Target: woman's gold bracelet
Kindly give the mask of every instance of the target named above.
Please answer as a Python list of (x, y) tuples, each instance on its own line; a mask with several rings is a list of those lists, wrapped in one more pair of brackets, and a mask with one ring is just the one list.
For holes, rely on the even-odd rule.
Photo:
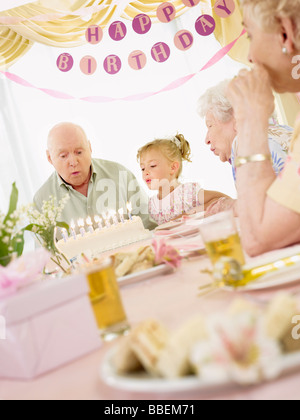
[(262, 162), (267, 160), (272, 161), (272, 158), (270, 154), (256, 154), (245, 157), (237, 157), (235, 160), (235, 167), (237, 168), (247, 163), (256, 162)]

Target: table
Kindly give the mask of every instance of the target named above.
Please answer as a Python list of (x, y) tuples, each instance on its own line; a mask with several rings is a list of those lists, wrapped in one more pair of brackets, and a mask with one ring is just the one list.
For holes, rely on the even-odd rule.
[[(209, 275), (199, 272), (210, 267), (210, 262), (206, 256), (196, 258), (184, 261), (183, 266), (175, 273), (165, 276), (153, 278), (146, 281), (123, 287), (121, 291), (129, 321), (133, 326), (150, 317), (159, 320), (171, 328), (173, 328), (193, 316), (201, 313), (208, 314), (212, 312), (225, 310), (232, 301), (241, 294), (237, 292), (230, 292), (219, 290), (204, 297), (198, 298), (197, 293), (197, 287), (210, 281)], [(0, 399), (15, 400), (123, 400), (199, 400), (200, 398), (196, 391), (191, 393), (159, 394), (144, 394), (120, 391), (109, 387), (100, 379), (99, 370), (105, 356), (116, 343), (116, 341), (111, 343), (104, 343), (98, 351), (35, 380), (28, 382), (0, 380)], [(270, 383), (244, 389), (228, 390), (215, 394), (201, 395), (201, 399), (240, 399), (257, 400), (272, 399), (296, 400), (300, 399), (300, 369), (299, 371)], [(252, 292), (250, 299), (268, 298), (279, 290), (274, 290), (267, 292)]]

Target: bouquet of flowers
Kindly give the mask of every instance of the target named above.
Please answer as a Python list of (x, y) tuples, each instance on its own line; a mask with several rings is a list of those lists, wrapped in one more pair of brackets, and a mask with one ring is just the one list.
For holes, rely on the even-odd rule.
[(15, 182), (12, 187), (12, 190), (10, 198), (9, 209), (6, 215), (0, 212), (0, 265), (5, 267), (11, 262), (14, 257), (18, 257), (22, 255), (24, 247), (24, 232), (21, 230), (19, 225), (26, 210), (24, 207), (17, 209), (18, 195), (18, 190), (16, 187)]
[(58, 227), (64, 228), (69, 232), (69, 227), (66, 223), (58, 221), (60, 218), (66, 203), (69, 199), (68, 194), (58, 203), (55, 197), (50, 197), (49, 201), (44, 201), (41, 212), (37, 210), (35, 206), (31, 205), (27, 211), (27, 215), (31, 223), (24, 230), (34, 233), (39, 243), (51, 253), (51, 259), (62, 271), (66, 273), (66, 267), (69, 268), (70, 264), (69, 260), (60, 252), (56, 246), (56, 231)]

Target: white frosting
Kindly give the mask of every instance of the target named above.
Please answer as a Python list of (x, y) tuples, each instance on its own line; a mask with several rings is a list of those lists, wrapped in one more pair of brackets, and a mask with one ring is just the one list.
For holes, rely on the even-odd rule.
[(70, 260), (81, 255), (83, 253), (91, 255), (95, 257), (104, 252), (108, 251), (140, 241), (152, 238), (152, 233), (144, 228), (141, 218), (134, 216), (132, 221), (128, 220), (123, 223), (100, 230), (98, 229), (93, 233), (86, 233), (84, 237), (77, 235), (76, 238), (70, 237), (67, 241), (61, 240), (57, 242), (57, 248)]

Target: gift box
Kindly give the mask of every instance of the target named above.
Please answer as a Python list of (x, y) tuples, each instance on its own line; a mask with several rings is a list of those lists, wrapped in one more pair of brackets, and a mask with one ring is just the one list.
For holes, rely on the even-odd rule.
[(19, 290), (14, 294), (0, 301), (0, 314), (2, 321), (5, 320), (5, 333), (0, 340), (0, 378), (29, 380), (50, 371), (99, 348), (101, 344), (97, 326), (88, 295), (88, 286), (85, 276), (72, 276), (60, 279), (56, 278), (42, 280)]

